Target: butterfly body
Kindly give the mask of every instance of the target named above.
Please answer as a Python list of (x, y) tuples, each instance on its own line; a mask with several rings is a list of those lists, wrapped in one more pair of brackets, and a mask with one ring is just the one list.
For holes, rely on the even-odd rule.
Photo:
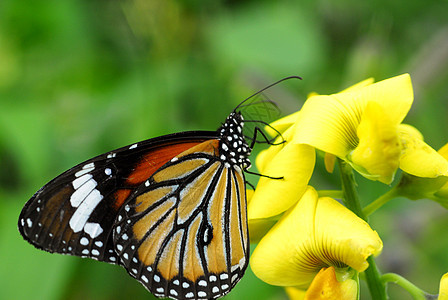
[(25, 239), (36, 247), (45, 251), (87, 257), (123, 266), (131, 276), (135, 278), (156, 296), (177, 299), (211, 299), (218, 298), (229, 292), (242, 277), (248, 263), (249, 253), (244, 170), (250, 166), (249, 156), (251, 148), (246, 142), (242, 133), (244, 123), (240, 113), (232, 112), (218, 131), (204, 131), (186, 132), (163, 136), (138, 143), (98, 156), (78, 165), (58, 176), (43, 187), (27, 202), (19, 217), (19, 231)]

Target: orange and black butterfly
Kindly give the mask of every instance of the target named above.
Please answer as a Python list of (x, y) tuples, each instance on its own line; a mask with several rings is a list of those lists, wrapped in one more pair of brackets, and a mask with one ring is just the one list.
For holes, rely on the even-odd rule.
[(249, 248), (244, 171), (250, 166), (249, 155), (257, 136), (248, 144), (243, 134), (244, 120), (239, 110), (241, 103), (227, 118), (217, 131), (198, 131), (177, 133), (154, 138), (112, 151), (83, 162), (60, 175), (45, 185), (27, 202), (20, 215), (18, 225), (21, 235), (34, 246), (45, 251), (86, 257), (123, 266), (131, 276), (135, 278), (156, 296), (177, 299), (212, 299), (221, 297), (230, 291), (243, 276), (249, 260)]

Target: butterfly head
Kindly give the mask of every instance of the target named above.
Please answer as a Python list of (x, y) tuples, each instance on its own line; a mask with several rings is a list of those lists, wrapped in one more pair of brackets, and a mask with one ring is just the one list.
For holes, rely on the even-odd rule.
[(251, 165), (248, 157), (250, 154), (252, 149), (247, 143), (243, 134), (244, 119), (240, 112), (232, 112), (227, 118), (223, 125), (218, 130), (221, 139), (220, 144), (220, 159), (224, 162), (226, 167), (230, 167), (248, 169)]

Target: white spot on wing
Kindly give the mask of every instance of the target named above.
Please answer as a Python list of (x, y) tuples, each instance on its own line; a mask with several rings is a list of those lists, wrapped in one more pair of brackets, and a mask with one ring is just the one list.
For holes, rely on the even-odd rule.
[(84, 165), (82, 169), (82, 170), (79, 171), (74, 174), (76, 175), (74, 176), (79, 177), (85, 174), (90, 172), (95, 169), (94, 163), (90, 163), (85, 165)]
[[(78, 207), (86, 198), (94, 190), (97, 185), (97, 182), (92, 178), (87, 181), (81, 186), (71, 195), (70, 200), (72, 207)], [(72, 184), (75, 186), (75, 182), (77, 180), (74, 180)], [(81, 177), (77, 179), (81, 179), (83, 177)], [(80, 183), (78, 182), (76, 184), (77, 185)]]
[(81, 237), (80, 244), (85, 246), (89, 244), (89, 240), (85, 237), (83, 237), (82, 239)]
[[(80, 231), (86, 224), (86, 223), (93, 211), (103, 198), (103, 197), (98, 190), (94, 189), (82, 202), (76, 210), (72, 216), (69, 222), (71, 228), (75, 233)], [(79, 201), (79, 197), (75, 197), (73, 202)], [(87, 185), (86, 183), (83, 187)], [(76, 193), (75, 192), (72, 196)]]
[(132, 145), (128, 148), (131, 149), (135, 149), (137, 147), (137, 143)]
[(76, 178), (72, 183), (74, 189), (76, 190), (86, 182), (93, 177), (92, 176), (91, 174), (85, 174), (80, 177)]
[(85, 232), (90, 235), (90, 236), (92, 239), (98, 237), (103, 231), (102, 227), (97, 223), (91, 223), (89, 222), (85, 224), (84, 228), (84, 232)]

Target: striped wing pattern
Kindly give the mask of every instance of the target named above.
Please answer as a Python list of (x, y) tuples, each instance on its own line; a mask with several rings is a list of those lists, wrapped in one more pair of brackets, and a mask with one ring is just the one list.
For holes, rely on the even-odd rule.
[(119, 213), (114, 229), (114, 241), (115, 249), (129, 273), (138, 280), (149, 290), (157, 296), (179, 299), (204, 299), (217, 298), (227, 293), (241, 279), (247, 266), (249, 253), (249, 243), (246, 216), (246, 205), (244, 176), (240, 168), (226, 167), (218, 158), (219, 140), (213, 140), (204, 142), (177, 156), (168, 164), (160, 169), (138, 188), (130, 201), (126, 203)]
[(23, 238), (36, 247), (46, 251), (92, 258), (101, 261), (121, 265), (150, 291), (159, 297), (169, 297), (175, 299), (216, 299), (229, 292), (243, 276), (248, 263), (249, 251), (244, 170), (250, 166), (249, 155), (251, 150), (242, 133), (244, 121), (240, 113), (233, 111), (217, 131), (182, 132), (151, 139), (112, 151), (86, 161), (61, 174), (43, 187), (26, 203), (19, 217), (18, 228)]
[[(86, 161), (61, 174), (43, 187), (27, 202), (20, 215), (18, 227), (20, 232), (25, 239), (36, 247), (45, 251), (91, 258), (118, 265), (120, 261), (114, 249), (112, 234), (113, 225), (119, 210), (125, 201), (137, 187), (159, 168), (176, 155), (216, 135), (214, 132), (191, 132), (180, 135), (176, 134), (152, 139), (131, 145), (109, 152)], [(152, 160), (149, 164), (148, 158)]]

